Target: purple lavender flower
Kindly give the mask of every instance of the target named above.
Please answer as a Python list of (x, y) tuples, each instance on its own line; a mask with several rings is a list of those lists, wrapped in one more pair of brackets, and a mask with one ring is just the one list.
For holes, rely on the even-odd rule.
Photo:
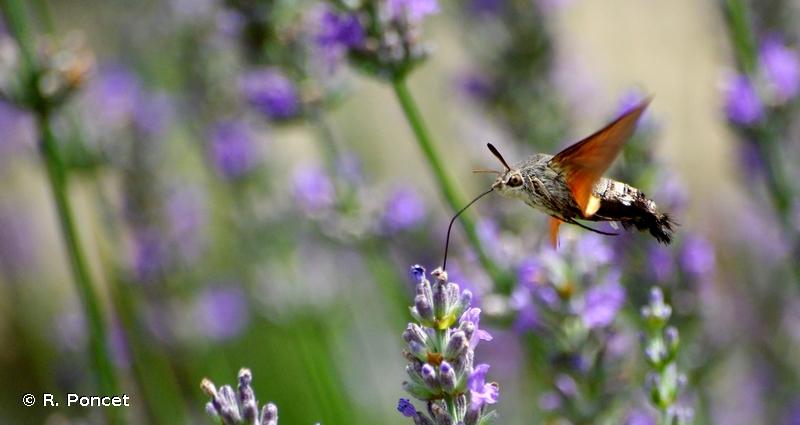
[(28, 113), (5, 101), (0, 101), (0, 134), (4, 134), (0, 141), (0, 163), (11, 157), (12, 153), (19, 151), (23, 148), (33, 146), (35, 142), (35, 129), (32, 116)]
[(704, 276), (713, 271), (715, 267), (715, 254), (714, 249), (708, 240), (700, 236), (695, 235), (688, 238), (683, 245), (680, 260), (680, 264), (686, 272), (697, 277)]
[[(478, 341), (491, 339), (490, 335), (478, 328), (480, 309), (470, 307), (472, 293), (449, 281), (446, 271), (439, 269), (430, 274), (436, 279), (433, 283), (429, 282), (420, 266), (414, 266), (411, 271), (418, 280), (414, 304), (411, 308), (411, 313), (416, 322), (409, 323), (402, 335), (406, 343), (404, 355), (408, 361), (406, 369), (409, 379), (403, 382), (404, 389), (415, 398), (427, 402), (429, 417), (424, 413), (416, 410), (408, 400), (401, 399), (397, 409), (406, 417), (412, 417), (416, 425), (451, 424), (477, 425), (489, 420), (496, 412), (485, 412), (485, 405), (496, 403), (499, 396), (499, 386), (495, 383), (485, 383), (485, 376), (490, 366), (483, 364), (473, 367), (474, 351)], [(456, 409), (447, 408), (450, 406), (462, 406)]]
[(272, 120), (283, 120), (292, 118), (299, 114), (301, 107), (300, 100), (294, 83), (277, 68), (267, 68), (247, 73), (243, 76), (240, 83), (240, 89), (247, 101), (258, 110)]
[(104, 123), (108, 123), (112, 126), (125, 126), (134, 114), (137, 102), (142, 90), (141, 84), (137, 77), (126, 68), (116, 65), (110, 65), (101, 68), (95, 77), (90, 80), (85, 90), (88, 103), (94, 117)]
[(771, 36), (766, 39), (761, 45), (759, 53), (759, 60), (762, 71), (770, 84), (774, 88), (777, 97), (779, 101), (784, 102), (795, 97), (800, 91), (800, 58), (797, 51), (789, 48), (777, 37)]
[(197, 258), (203, 247), (203, 241), (201, 232), (206, 223), (205, 208), (203, 194), (198, 187), (182, 187), (172, 193), (168, 200), (166, 206), (169, 225), (169, 237), (185, 261), (190, 261)]
[(729, 77), (725, 84), (725, 108), (728, 119), (737, 124), (744, 125), (752, 125), (759, 121), (763, 115), (763, 105), (756, 91), (749, 78), (744, 75), (734, 75)]
[(259, 161), (257, 149), (252, 132), (247, 124), (241, 121), (228, 120), (217, 123), (210, 131), (210, 141), (209, 148), (212, 161), (220, 175), (227, 179), (235, 179), (243, 176), (255, 167)]
[(518, 267), (517, 272), (517, 277), (519, 284), (524, 285), (531, 288), (537, 285), (545, 283), (545, 278), (544, 271), (539, 261), (533, 257), (529, 257), (522, 261)]
[(137, 277), (140, 281), (147, 282), (153, 280), (161, 273), (168, 262), (168, 251), (165, 242), (158, 231), (152, 230), (139, 230), (134, 234), (133, 241), (132, 266)]
[(494, 88), (489, 77), (486, 76), (477, 72), (470, 72), (460, 76), (457, 81), (457, 87), (460, 92), (473, 99), (481, 100), (489, 98), (494, 92)]
[(400, 398), (398, 402), (397, 409), (403, 416), (408, 417), (414, 417), (417, 415), (417, 411), (413, 405), (408, 399)]
[(467, 386), (470, 392), (471, 405), (472, 409), (478, 410), (487, 404), (495, 404), (499, 398), (499, 387), (494, 383), (485, 383), (485, 376), (489, 369), (489, 364), (478, 364), (473, 370), (469, 377)]
[(393, 190), (385, 204), (383, 218), (382, 220), (386, 229), (391, 232), (397, 232), (404, 231), (415, 228), (424, 220), (426, 213), (425, 207), (421, 198), (415, 190), (405, 187), (398, 187)]
[(467, 5), (467, 11), (471, 14), (478, 17), (490, 17), (498, 15), (502, 11), (505, 6), (505, 0), (470, 0)]
[(201, 381), (201, 390), (212, 399), (206, 405), (206, 410), (208, 414), (214, 417), (224, 425), (278, 425), (278, 409), (273, 403), (266, 403), (259, 413), (257, 400), (252, 385), (252, 373), (248, 368), (243, 368), (239, 371), (238, 380), (238, 386), (235, 392), (230, 385), (223, 385), (218, 389), (209, 379), (205, 378)]
[(641, 410), (634, 410), (629, 413), (627, 420), (625, 424), (628, 425), (655, 425), (655, 421), (652, 416)]
[(294, 196), (296, 200), (303, 209), (310, 213), (314, 213), (328, 208), (333, 205), (335, 198), (335, 190), (332, 183), (322, 168), (312, 165), (308, 165), (297, 168), (293, 176), (293, 184)]
[(386, 3), (390, 19), (395, 20), (405, 20), (413, 24), (419, 24), (425, 17), (439, 12), (439, 5), (437, 0), (387, 0)]
[(470, 308), (464, 312), (459, 320), (459, 324), (463, 324), (467, 322), (471, 323), (474, 327), (474, 331), (471, 336), (469, 343), (471, 348), (475, 349), (480, 341), (491, 341), (493, 338), (491, 334), (487, 331), (479, 328), (481, 308)]
[(210, 338), (216, 340), (226, 340), (237, 336), (243, 331), (249, 319), (249, 312), (245, 295), (240, 289), (223, 287), (207, 289), (198, 298), (195, 309), (197, 324), (201, 327), (201, 331)]
[(90, 81), (86, 89), (86, 103), (93, 119), (105, 127), (119, 129), (130, 127), (145, 135), (152, 136), (161, 133), (166, 127), (173, 112), (172, 101), (166, 93), (148, 93), (145, 89), (136, 75), (126, 68), (118, 65), (111, 65), (101, 69), (97, 76)]
[(20, 210), (4, 205), (0, 205), (0, 271), (8, 273), (9, 277), (14, 277), (19, 274), (28, 266), (33, 265), (37, 250), (37, 245), (34, 241), (34, 228), (29, 221), (31, 216)]
[(509, 300), (509, 305), (516, 313), (516, 315), (513, 326), (514, 331), (521, 333), (539, 327), (540, 321), (538, 307), (534, 301), (531, 289), (523, 285), (518, 285), (513, 291)]
[(625, 299), (625, 291), (623, 286), (619, 282), (619, 273), (615, 272), (610, 272), (606, 282), (591, 287), (587, 292), (584, 299), (584, 306), (580, 314), (585, 326), (589, 329), (604, 327), (610, 325), (614, 320), (618, 312), (624, 303)]
[(344, 55), (348, 49), (362, 47), (365, 40), (365, 31), (357, 15), (340, 13), (325, 5), (319, 14), (316, 25), (315, 42), (330, 67), (337, 64)]
[(649, 269), (657, 281), (663, 282), (669, 279), (675, 271), (675, 260), (669, 248), (659, 245), (651, 247), (648, 253), (648, 259)]

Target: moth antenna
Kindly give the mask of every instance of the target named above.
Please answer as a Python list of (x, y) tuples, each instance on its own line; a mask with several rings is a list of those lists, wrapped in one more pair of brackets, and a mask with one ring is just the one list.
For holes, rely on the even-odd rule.
[(475, 173), (485, 173), (502, 174), (502, 172), (496, 170), (484, 169), (473, 169), (472, 172)]
[(506, 169), (507, 171), (511, 171), (511, 168), (499, 152), (495, 146), (490, 143), (486, 143), (488, 148), (493, 154), (503, 165)]
[(494, 188), (490, 188), (490, 189), (482, 193), (475, 198), (471, 201), (464, 207), (455, 214), (451, 219), (449, 223), (447, 232), (446, 237), (446, 242), (444, 251), (444, 255), (442, 267), (442, 270), (446, 270), (446, 265), (448, 253), (450, 235), (453, 224), (458, 216), (461, 214), (477, 201), (484, 196), (492, 192)]

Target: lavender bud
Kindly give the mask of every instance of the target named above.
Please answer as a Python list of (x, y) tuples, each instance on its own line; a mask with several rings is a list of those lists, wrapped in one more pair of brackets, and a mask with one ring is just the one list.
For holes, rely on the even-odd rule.
[(677, 328), (670, 326), (665, 329), (664, 334), (665, 343), (667, 347), (670, 357), (674, 357), (679, 347), (679, 334)]
[(430, 408), (435, 421), (437, 425), (454, 425), (455, 422), (451, 415), (447, 412), (446, 408), (437, 403), (433, 403)]
[(422, 295), (418, 295), (415, 299), (415, 305), (413, 308), (413, 312), (416, 312), (417, 319), (421, 322), (426, 322), (434, 320), (434, 310), (430, 303), (428, 298)]
[(439, 382), (437, 378), (435, 368), (427, 363), (422, 366), (421, 373), (422, 378), (425, 383), (432, 391), (436, 392), (440, 388)]
[(472, 322), (468, 321), (462, 321), (459, 327), (459, 329), (463, 332), (465, 336), (468, 341), (472, 339), (473, 336), (476, 329), (476, 325)]
[(414, 424), (417, 425), (435, 425), (433, 421), (426, 416), (422, 414), (418, 414), (418, 415), (414, 417)]
[(407, 343), (416, 342), (423, 345), (427, 343), (428, 337), (423, 328), (418, 325), (414, 323), (409, 323), (406, 329), (403, 333), (403, 338)]
[(269, 403), (263, 407), (261, 414), (261, 425), (278, 425), (278, 411), (277, 406), (272, 403)]
[(238, 406), (235, 391), (228, 385), (223, 385), (219, 390), (218, 395), (221, 408), (218, 412), (224, 424), (228, 425), (229, 424), (236, 425), (241, 421), (241, 417)]
[(416, 342), (417, 341), (412, 341), (409, 345), (409, 353), (417, 359), (424, 362), (427, 358), (428, 352), (427, 347), (423, 345)]
[(439, 373), (440, 375), (439, 380), (443, 391), (448, 393), (452, 393), (455, 389), (456, 385), (456, 377), (455, 372), (453, 368), (450, 364), (443, 360), (439, 367)]
[(473, 408), (469, 408), (466, 413), (464, 417), (464, 425), (477, 425), (478, 421), (481, 416), (482, 408), (477, 409)]
[(425, 268), (420, 265), (417, 264), (411, 267), (411, 273), (414, 278), (418, 283), (422, 283), (425, 278)]
[(449, 309), (448, 301), (446, 284), (442, 284), (441, 282), (437, 282), (432, 285), (433, 299), (433, 307), (434, 313), (436, 320), (442, 320), (445, 316)]
[(444, 353), (444, 357), (451, 360), (455, 359), (461, 355), (469, 346), (468, 339), (466, 336), (464, 331), (459, 330), (454, 332), (451, 336)]
[(454, 315), (460, 317), (463, 313), (466, 310), (470, 307), (473, 293), (466, 289), (461, 292), (461, 294), (458, 298), (457, 304), (454, 310)]
[(397, 409), (403, 416), (408, 417), (414, 417), (418, 414), (412, 403), (407, 399), (400, 398), (398, 402)]
[(258, 408), (254, 393), (251, 387), (252, 377), (251, 370), (244, 368), (242, 368), (239, 373), (239, 385), (238, 389), (241, 407), (241, 412), (245, 422), (253, 425), (257, 425), (258, 413)]
[(566, 397), (574, 397), (577, 393), (577, 385), (574, 379), (570, 376), (566, 374), (560, 374), (556, 377), (555, 384), (559, 391)]

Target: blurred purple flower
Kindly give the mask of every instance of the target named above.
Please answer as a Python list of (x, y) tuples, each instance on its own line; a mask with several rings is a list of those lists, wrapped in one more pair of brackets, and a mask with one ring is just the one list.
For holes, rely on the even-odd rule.
[(417, 412), (415, 408), (411, 402), (408, 399), (400, 398), (398, 402), (397, 409), (404, 417), (417, 417)]
[(406, 20), (413, 24), (418, 24), (426, 17), (439, 11), (439, 5), (437, 0), (387, 0), (386, 3), (389, 15), (389, 19), (394, 20)]
[(167, 213), (169, 224), (169, 237), (185, 261), (190, 261), (196, 258), (202, 250), (202, 229), (206, 223), (205, 208), (203, 194), (199, 187), (182, 187), (172, 193), (167, 202)]
[(11, 154), (18, 151), (27, 146), (33, 146), (35, 143), (35, 129), (32, 116), (28, 113), (19, 109), (12, 104), (4, 101), (0, 101), (0, 132), (3, 136), (0, 140), (0, 163), (2, 163), (11, 156)]
[(629, 413), (626, 423), (624, 424), (628, 425), (655, 425), (655, 421), (652, 416), (641, 410), (634, 410)]
[(132, 252), (133, 269), (138, 280), (144, 282), (151, 281), (161, 274), (168, 261), (168, 255), (167, 248), (159, 232), (152, 230), (137, 230), (133, 237), (133, 254)]
[(472, 409), (479, 409), (488, 404), (496, 404), (499, 398), (499, 387), (494, 383), (485, 383), (485, 376), (489, 369), (489, 364), (478, 364), (469, 376), (467, 386), (470, 392), (471, 405)]
[(585, 326), (589, 329), (604, 327), (610, 325), (623, 305), (625, 300), (625, 289), (619, 282), (619, 273), (615, 271), (610, 272), (605, 282), (593, 286), (585, 293), (584, 304), (580, 314)]
[(315, 42), (328, 65), (335, 65), (343, 56), (349, 48), (358, 48), (364, 45), (365, 31), (357, 15), (340, 13), (325, 5), (319, 14), (316, 25)]
[(493, 339), (492, 335), (487, 331), (479, 328), (481, 308), (470, 308), (464, 312), (459, 320), (459, 324), (466, 322), (469, 322), (473, 324), (475, 329), (469, 341), (470, 347), (474, 350), (481, 340), (490, 341)]
[(693, 235), (688, 237), (683, 246), (680, 258), (680, 263), (683, 269), (688, 273), (695, 276), (703, 276), (713, 271), (715, 267), (715, 252), (713, 247), (708, 240), (701, 236)]
[(483, 17), (489, 17), (498, 15), (503, 9), (505, 5), (505, 0), (469, 0), (467, 6), (467, 11), (474, 16)]
[(382, 220), (386, 229), (391, 232), (397, 232), (404, 231), (415, 228), (424, 220), (426, 213), (425, 207), (421, 198), (414, 189), (406, 187), (398, 187), (393, 190), (385, 204), (383, 216)]
[(240, 88), (244, 96), (251, 105), (272, 120), (282, 120), (292, 118), (299, 114), (301, 106), (299, 96), (294, 83), (277, 68), (267, 68), (246, 73), (240, 81)]
[(111, 325), (107, 329), (109, 345), (112, 359), (117, 368), (128, 368), (131, 363), (128, 341), (123, 328), (116, 318), (111, 321)]
[(788, 100), (796, 96), (800, 90), (800, 58), (797, 51), (788, 48), (778, 37), (772, 36), (766, 39), (760, 47), (759, 56), (760, 66), (765, 76), (771, 85), (776, 91), (779, 100), (784, 101)]
[(133, 115), (138, 99), (142, 90), (139, 79), (125, 67), (114, 65), (102, 67), (95, 77), (89, 81), (85, 91), (94, 118), (114, 126), (123, 126), (127, 124)]
[(576, 257), (588, 262), (588, 270), (596, 269), (597, 266), (609, 264), (614, 258), (614, 251), (608, 243), (607, 238), (597, 234), (585, 232), (578, 239), (575, 244), (574, 253)]
[(494, 93), (494, 88), (490, 79), (488, 76), (475, 72), (469, 72), (460, 76), (457, 81), (457, 87), (461, 93), (465, 94), (467, 97), (479, 100), (487, 99), (489, 97)]
[(214, 340), (224, 340), (232, 338), (240, 334), (246, 326), (249, 319), (249, 311), (245, 295), (239, 288), (219, 287), (207, 289), (199, 295), (195, 310), (198, 324), (202, 333)]
[(498, 224), (492, 219), (488, 217), (480, 217), (476, 224), (476, 232), (481, 242), (487, 251), (498, 254), (502, 253), (502, 248), (500, 240), (500, 230)]
[(124, 128), (130, 126), (136, 130), (150, 136), (158, 134), (166, 128), (173, 111), (171, 100), (166, 93), (148, 93), (142, 86), (141, 82), (137, 76), (125, 67), (117, 65), (111, 65), (102, 68), (95, 78), (90, 81), (85, 91), (87, 104), (93, 119), (105, 126), (116, 128)]
[(56, 319), (53, 325), (56, 341), (62, 350), (76, 352), (84, 349), (87, 341), (87, 325), (82, 312), (77, 307), (70, 308), (56, 316)]
[(530, 288), (545, 282), (545, 276), (544, 271), (539, 261), (536, 258), (530, 257), (522, 261), (517, 268), (517, 277), (519, 285), (524, 285)]
[(228, 120), (219, 122), (213, 126), (210, 132), (210, 143), (209, 148), (212, 161), (223, 178), (234, 179), (242, 176), (255, 167), (259, 160), (253, 133), (247, 124), (241, 121)]
[(330, 207), (334, 203), (335, 197), (335, 188), (324, 170), (317, 166), (309, 165), (297, 168), (294, 173), (293, 180), (294, 197), (301, 207), (308, 212), (316, 212)]
[(743, 75), (734, 75), (729, 77), (725, 84), (725, 108), (728, 119), (737, 124), (744, 125), (750, 125), (755, 123), (761, 119), (763, 115), (763, 105), (751, 82), (747, 76)]
[(0, 270), (12, 277), (20, 273), (27, 267), (33, 265), (38, 246), (35, 242), (33, 229), (30, 222), (30, 216), (23, 210), (3, 205), (0, 208)]
[(528, 331), (537, 328), (540, 322), (538, 307), (534, 301), (530, 288), (519, 284), (513, 291), (509, 299), (509, 305), (516, 313), (513, 325), (513, 330), (520, 333)]
[(660, 282), (663, 282), (669, 279), (675, 271), (675, 260), (671, 251), (669, 248), (659, 245), (650, 247), (648, 254), (648, 262), (650, 270), (655, 279)]

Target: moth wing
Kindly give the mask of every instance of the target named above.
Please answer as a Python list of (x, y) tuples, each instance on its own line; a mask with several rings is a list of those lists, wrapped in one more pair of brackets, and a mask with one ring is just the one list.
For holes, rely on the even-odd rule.
[(559, 152), (550, 161), (565, 173), (566, 182), (585, 218), (591, 217), (600, 207), (600, 200), (592, 194), (593, 187), (596, 182), (606, 171), (618, 155), (624, 144), (634, 131), (637, 122), (650, 102), (648, 98), (635, 107), (595, 133)]
[(550, 226), (550, 242), (553, 248), (557, 250), (558, 244), (558, 233), (560, 225), (562, 222), (561, 220), (555, 217), (551, 217), (549, 222)]

